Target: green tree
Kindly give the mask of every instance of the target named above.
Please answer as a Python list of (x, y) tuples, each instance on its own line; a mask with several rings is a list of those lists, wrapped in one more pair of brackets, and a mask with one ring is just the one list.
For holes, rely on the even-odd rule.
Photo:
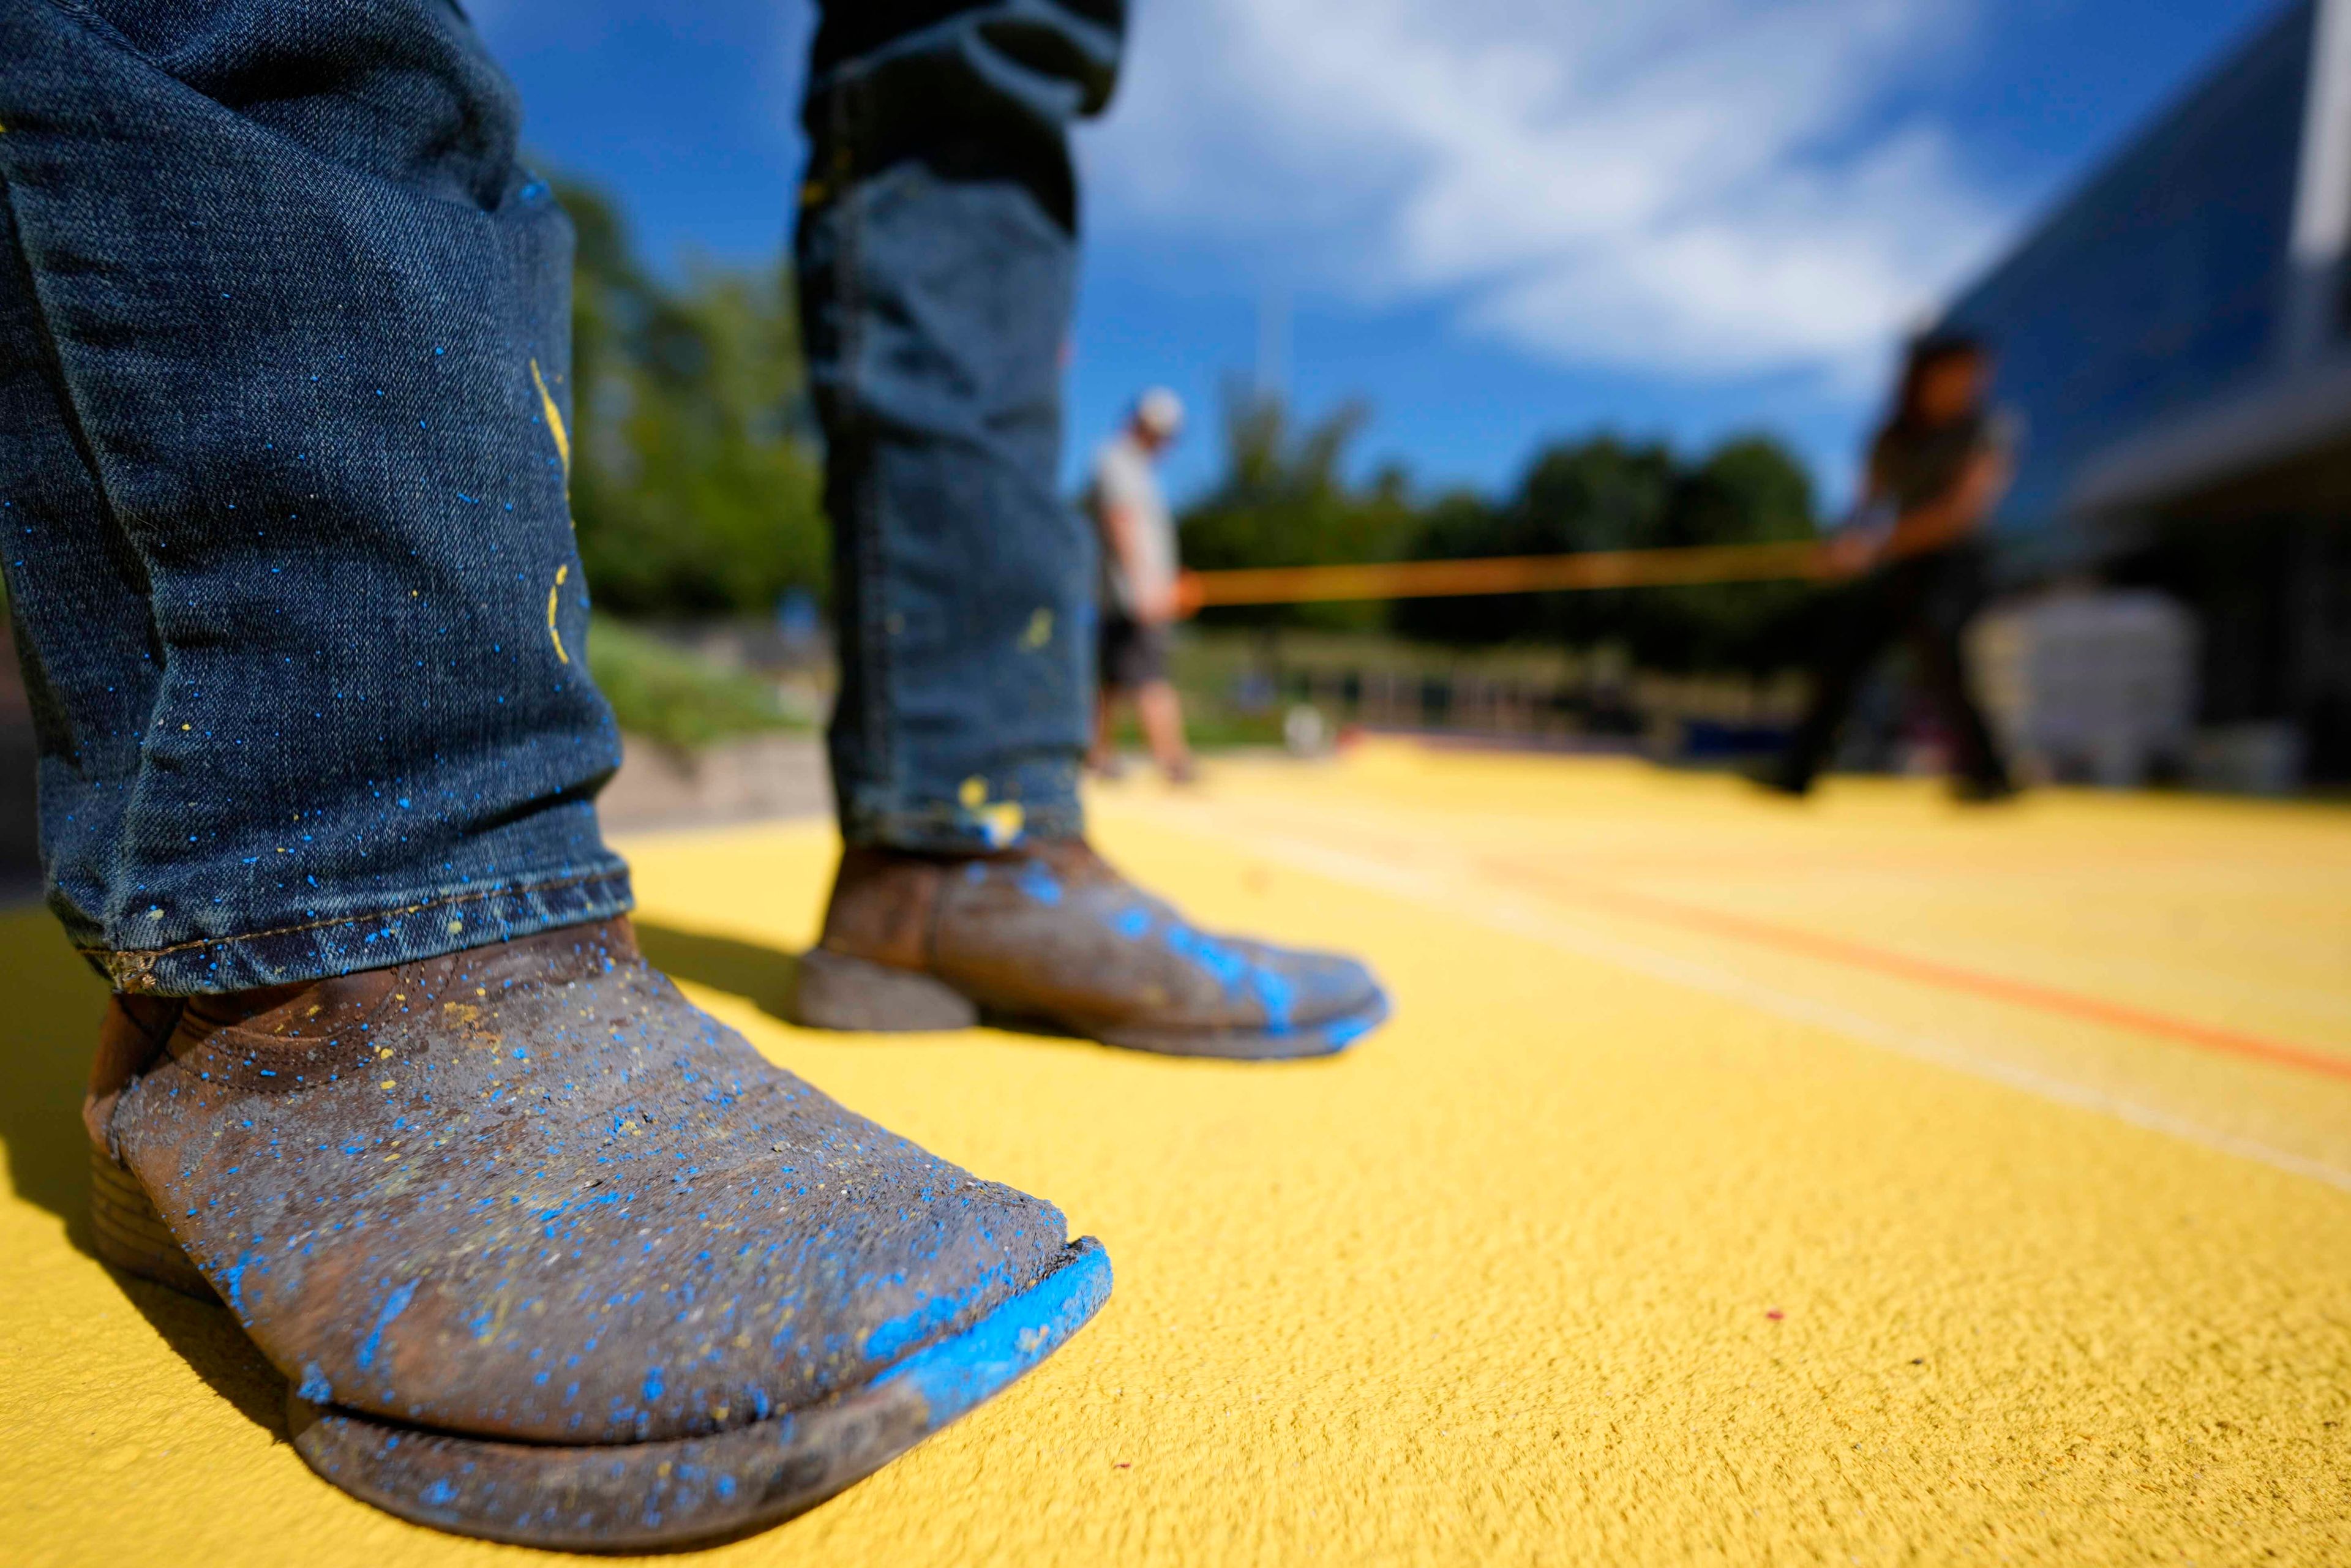
[[(1661, 443), (1633, 443), (1604, 433), (1583, 440), (1553, 444), (1538, 453), (1509, 499), (1480, 507), (1461, 497), (1431, 515), (1413, 550), (1417, 559), (1532, 555), (1654, 548), (1663, 543), (1678, 472), (1673, 453)], [(1581, 647), (1625, 638), (1639, 611), (1635, 591), (1571, 592), (1407, 601), (1399, 608), (1398, 625), (1416, 635), (1462, 643), (1544, 641)]]
[[(1792, 663), (1802, 654), (1795, 642), (1798, 618), (1813, 590), (1803, 581), (1769, 581), (1652, 590), (1642, 602), (1633, 651), (1645, 663), (1665, 669), (1769, 668)], [(1729, 440), (1678, 477), (1667, 510), (1662, 543), (1671, 546), (1731, 545), (1806, 539), (1815, 537), (1819, 528), (1809, 471), (1782, 444), (1766, 434), (1750, 434)]]
[[(1180, 538), (1185, 563), (1196, 570), (1398, 559), (1420, 523), (1402, 469), (1386, 467), (1367, 486), (1350, 486), (1343, 473), (1345, 454), (1370, 417), (1366, 405), (1351, 402), (1317, 422), (1298, 425), (1280, 398), (1228, 384), (1224, 402), (1225, 474), (1215, 488), (1185, 514)], [(1384, 605), (1352, 602), (1210, 611), (1205, 619), (1229, 623), (1312, 625), (1334, 629), (1364, 629), (1385, 623)]]
[(599, 191), (572, 182), (559, 190), (579, 234), (574, 287), (575, 458), (571, 496), (583, 560), (601, 606), (622, 614), (658, 616), (767, 613), (788, 588), (826, 591), (830, 546), (820, 502), (820, 461), (807, 430), (805, 378), (789, 277), (694, 266), (675, 287), (656, 277), (637, 259), (618, 211)]
[[(1412, 552), (1416, 559), (1525, 555), (1761, 542), (1810, 537), (1816, 527), (1810, 478), (1800, 463), (1771, 437), (1755, 434), (1733, 439), (1691, 465), (1662, 442), (1634, 442), (1603, 434), (1551, 445), (1539, 453), (1510, 496), (1498, 504), (1468, 495), (1448, 496), (1427, 509)], [(1766, 583), (1400, 601), (1395, 623), (1410, 635), (1463, 643), (1542, 641), (1581, 648), (1612, 642), (1624, 643), (1644, 664), (1678, 670), (1742, 667), (1785, 662), (1789, 620), (1806, 594), (1803, 585)]]

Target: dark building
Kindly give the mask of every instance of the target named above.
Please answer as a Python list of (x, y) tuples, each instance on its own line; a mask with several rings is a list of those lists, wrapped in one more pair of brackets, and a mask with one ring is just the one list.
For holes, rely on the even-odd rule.
[(2281, 12), (2065, 200), (1947, 311), (1947, 319), (1991, 337), (2000, 352), (1999, 397), (2023, 418), (2017, 482), (1996, 524), (2004, 566), (2018, 581), (2095, 571), (2109, 581), (2160, 587), (2192, 607), (2201, 623), (2200, 723), (2214, 729), (2273, 727), (2294, 747), (2312, 782), (2351, 782), (2351, 307), (2345, 256), (2351, 227), (2351, 0), (2304, 0)]

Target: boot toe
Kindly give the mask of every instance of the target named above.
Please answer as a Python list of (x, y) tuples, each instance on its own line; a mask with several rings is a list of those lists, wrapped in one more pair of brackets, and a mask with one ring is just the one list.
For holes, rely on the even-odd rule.
[(172, 1038), (168, 1054), (120, 1093), (107, 1126), (145, 1241), (174, 1244), (287, 1380), (294, 1445), (320, 1475), (404, 1517), (471, 1534), (541, 1545), (671, 1545), (785, 1517), (867, 1474), (1025, 1373), (1082, 1325), (1109, 1292), (1108, 1261), (1046, 1202), (977, 1178), (852, 1113), (770, 1063), (640, 960), (617, 927), (592, 942), (557, 933), (412, 965)]
[[(1125, 1048), (1164, 1053), (1268, 1060), (1327, 1054), (1345, 1047), (1384, 1018), (1387, 999), (1370, 971), (1354, 958), (1217, 935), (1195, 926), (1176, 908), (1117, 874), (1081, 840), (1040, 841), (1018, 852), (926, 869), (907, 859), (845, 856), (825, 939), (848, 945), (827, 958), (822, 985), (802, 998), (801, 1016), (856, 1028), (885, 1014), (884, 997), (906, 992), (913, 969), (939, 991), (1003, 1022), (1044, 1024)], [(857, 937), (905, 926), (918, 908), (927, 936), (893, 959), (906, 973), (878, 961), (850, 967)], [(918, 883), (929, 903), (906, 893)]]
[(1068, 1242), (1064, 1218), (1049, 1203), (974, 1176), (852, 1113), (778, 1068), (640, 963), (495, 993), (471, 975), (405, 979), (363, 1035), (306, 1045), (299, 1075), (262, 1068), (266, 1043), (227, 1030), (127, 1092), (116, 1119), (128, 1156), (184, 1249), (261, 1348), (310, 1402), (472, 1437), (542, 1443), (649, 1441), (715, 1432), (833, 1399), (939, 1337), (955, 1333), (1050, 1272)]
[(1285, 1005), (1280, 1019), (1269, 1019), (1270, 1023), (1306, 1030), (1363, 1011), (1383, 997), (1383, 989), (1368, 967), (1353, 956), (1311, 950), (1289, 949), (1260, 943), (1246, 943), (1253, 969), (1260, 975), (1277, 977)]
[(354, 1321), (369, 1333), (326, 1337), (324, 1353), (305, 1362), (308, 1397), (437, 1428), (538, 1442), (638, 1442), (706, 1435), (812, 1406), (858, 1386), (935, 1340), (956, 1333), (1048, 1273), (1067, 1244), (1066, 1222), (1053, 1206), (963, 1172), (907, 1145), (899, 1157), (834, 1163), (814, 1170), (781, 1156), (677, 1187), (622, 1186), (610, 1206), (553, 1215), (554, 1205), (523, 1214), (518, 1224), (446, 1228), (463, 1244), (456, 1256), (415, 1263), (407, 1297), (371, 1298)]

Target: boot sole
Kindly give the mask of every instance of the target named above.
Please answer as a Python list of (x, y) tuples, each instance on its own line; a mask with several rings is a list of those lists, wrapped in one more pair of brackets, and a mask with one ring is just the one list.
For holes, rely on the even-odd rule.
[(92, 1147), (89, 1165), (91, 1182), (89, 1207), (95, 1252), (101, 1260), (123, 1271), (217, 1305), (222, 1300), (180, 1247), (136, 1177), (103, 1150)]
[(321, 1478), (395, 1515), (444, 1531), (516, 1544), (605, 1552), (672, 1548), (731, 1537), (770, 1526), (814, 1506), (878, 1469), (1028, 1373), (1093, 1316), (1111, 1292), (1108, 1255), (1092, 1238), (1071, 1243), (1055, 1270), (959, 1333), (913, 1354), (862, 1387), (820, 1405), (707, 1437), (614, 1445), (562, 1447), (462, 1437), (314, 1405), (288, 1391), (287, 1412), (294, 1447)]
[[(288, 1387), (286, 1410), (293, 1446), (312, 1470), (336, 1487), (408, 1521), (463, 1535), (528, 1546), (611, 1552), (680, 1547), (749, 1533), (799, 1514), (872, 1473), (1027, 1374), (1095, 1315), (1110, 1294), (1113, 1280), (1106, 1250), (1091, 1236), (1068, 1244), (1054, 1270), (965, 1329), (900, 1361), (866, 1385), (819, 1405), (701, 1438), (567, 1447), (463, 1437), (311, 1403)], [(92, 1213), (101, 1258), (121, 1269), (206, 1301), (221, 1300), (172, 1238), (135, 1176), (101, 1151), (93, 1151)]]
[(1018, 1030), (1041, 1025), (1056, 1032), (1069, 1032), (1121, 1048), (1163, 1055), (1254, 1061), (1302, 1059), (1336, 1054), (1386, 1019), (1390, 1005), (1384, 992), (1352, 1012), (1292, 1030), (1207, 1030), (1090, 1025), (1080, 1021), (990, 1011), (944, 981), (923, 972), (901, 969), (817, 948), (803, 954), (785, 1011), (788, 1020), (801, 1027), (852, 1032), (936, 1032), (972, 1027), (985, 1020)]
[(1158, 1054), (1209, 1059), (1259, 1061), (1303, 1060), (1336, 1055), (1386, 1019), (1391, 1006), (1384, 991), (1353, 1012), (1288, 1030), (1182, 1030), (1122, 1027), (1079, 1030), (1109, 1045)]

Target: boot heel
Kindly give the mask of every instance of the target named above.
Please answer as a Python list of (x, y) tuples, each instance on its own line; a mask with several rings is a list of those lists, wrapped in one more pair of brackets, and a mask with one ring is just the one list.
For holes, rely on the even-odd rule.
[(183, 1250), (134, 1175), (99, 1148), (90, 1149), (91, 1183), (89, 1207), (95, 1251), (102, 1262), (203, 1301), (219, 1303), (220, 1297)]
[(944, 1031), (971, 1027), (978, 1021), (978, 1009), (971, 1000), (932, 977), (816, 948), (801, 956), (786, 1014), (790, 1021), (807, 1027), (852, 1031), (885, 1032)]

